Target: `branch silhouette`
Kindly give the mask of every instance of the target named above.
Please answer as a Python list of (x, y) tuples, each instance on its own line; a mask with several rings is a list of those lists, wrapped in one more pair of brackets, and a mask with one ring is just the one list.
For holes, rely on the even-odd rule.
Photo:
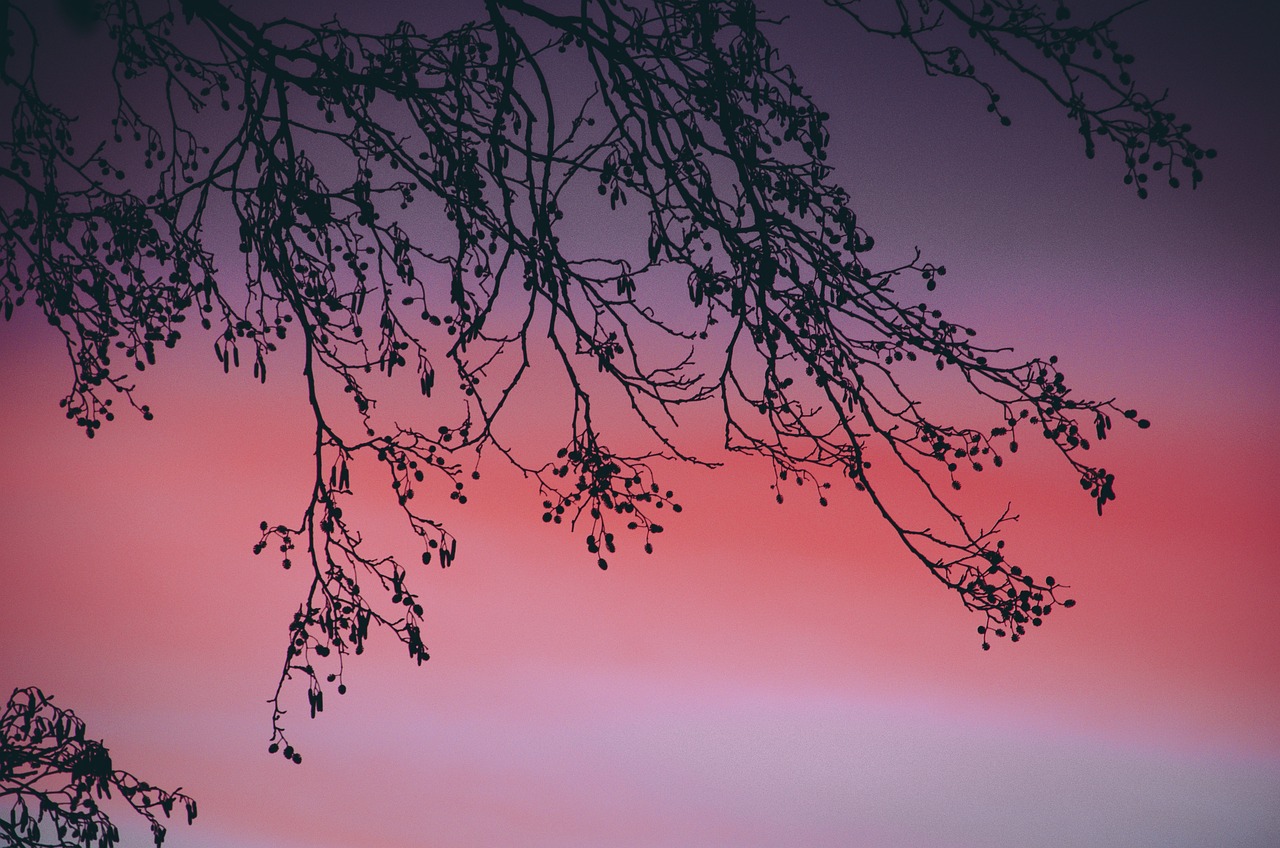
[(178, 790), (165, 791), (114, 767), (109, 752), (101, 742), (86, 738), (85, 724), (72, 712), (53, 705), (52, 698), (33, 686), (14, 690), (0, 717), (0, 802), (8, 806), (7, 815), (0, 815), (0, 834), (8, 845), (35, 848), (108, 848), (119, 843), (121, 835), (100, 804), (115, 792), (149, 822), (156, 847), (163, 845), (167, 830), (158, 817), (169, 818), (175, 806), (185, 810), (188, 825), (197, 815), (196, 801)]
[[(263, 521), (256, 553), (272, 550), (309, 574), (274, 697), (272, 751), (302, 761), (284, 733), (282, 696), (290, 680), (305, 681), (312, 716), (376, 626), (394, 634), (418, 664), (429, 658), (410, 564), (374, 551), (344, 510), (356, 496), (352, 468), (378, 467), (422, 548), (422, 563), (450, 566), (458, 541), (417, 494), (445, 491), (462, 504), (488, 453), (521, 470), (541, 498), (543, 521), (584, 528), (586, 549), (603, 569), (625, 531), (650, 553), (665, 516), (682, 508), (658, 474), (668, 462), (718, 465), (677, 438), (680, 416), (714, 414), (725, 451), (766, 458), (779, 502), (784, 482), (811, 490), (822, 507), (838, 481), (865, 495), (912, 555), (981, 619), (980, 637), (1017, 640), (1071, 600), (1053, 577), (1035, 578), (1007, 559), (1000, 531), (1016, 518), (1010, 507), (988, 524), (966, 518), (953, 499), (967, 477), (1003, 464), (1025, 438), (1047, 439), (1101, 511), (1115, 497), (1114, 476), (1088, 458), (1117, 420), (1148, 426), (1132, 409), (1075, 395), (1054, 357), (1022, 359), (917, 299), (916, 285), (933, 292), (947, 270), (922, 258), (878, 269), (868, 259), (874, 244), (827, 164), (829, 118), (769, 39), (780, 26), (749, 0), (584, 0), (575, 12), (527, 0), (485, 0), (472, 21), (432, 35), (407, 20), (388, 31), (366, 31), (340, 20), (256, 19), (219, 0), (112, 0), (96, 7), (99, 33), (112, 44), (109, 103), (84, 127), (42, 94), (38, 24), (23, 3), (6, 3), (2, 78), (12, 117), (0, 167), (0, 299), (6, 316), (33, 304), (63, 338), (73, 371), (64, 410), (91, 438), (123, 403), (151, 419), (134, 380), (188, 334), (210, 339), (223, 371), (246, 366), (264, 383), (280, 346), (297, 345), (314, 427), (312, 487), (293, 522)], [(1080, 130), (1087, 155), (1111, 141), (1141, 197), (1152, 173), (1196, 184), (1212, 151), (1194, 144), (1173, 113), (1135, 87), (1108, 19), (1078, 27), (1060, 3), (1043, 8), (1019, 1), (826, 2), (835, 26), (904, 42), (929, 72), (979, 85), (997, 119), (1009, 123), (994, 84), (961, 44), (987, 48), (995, 65), (1034, 78)], [(531, 456), (512, 397), (535, 368), (557, 370), (570, 421), (562, 440)], [(912, 375), (922, 366), (954, 374), (1000, 421), (982, 428), (926, 415)], [(438, 426), (396, 423), (379, 414), (372, 376), (411, 374)], [(637, 234), (636, 245), (605, 253), (574, 229), (585, 213)], [(642, 436), (601, 425), (602, 411), (621, 408)], [(883, 468), (903, 470), (919, 502), (898, 495)]]

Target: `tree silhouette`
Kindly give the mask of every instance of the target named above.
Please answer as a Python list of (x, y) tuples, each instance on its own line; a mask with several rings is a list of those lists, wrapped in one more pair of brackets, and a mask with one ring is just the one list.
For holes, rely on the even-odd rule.
[[(186, 335), (210, 339), (223, 371), (244, 366), (264, 383), (281, 347), (299, 351), (313, 426), (314, 480), (296, 521), (263, 523), (255, 553), (271, 550), (309, 574), (275, 693), (271, 749), (300, 762), (282, 727), (284, 684), (304, 679), (313, 716), (375, 625), (393, 632), (419, 664), (428, 657), (410, 565), (372, 549), (345, 510), (377, 467), (422, 547), (422, 564), (451, 565), (458, 542), (418, 495), (445, 491), (460, 504), (491, 453), (523, 472), (547, 522), (582, 527), (591, 557), (604, 569), (625, 529), (649, 552), (667, 514), (682, 509), (658, 475), (667, 462), (718, 465), (678, 438), (677, 422), (714, 416), (726, 451), (767, 458), (779, 502), (784, 483), (810, 490), (823, 507), (837, 481), (863, 494), (922, 565), (982, 618), (981, 638), (1020, 637), (1070, 600), (1052, 577), (1035, 578), (1007, 559), (1000, 535), (1011, 509), (985, 524), (966, 519), (953, 500), (965, 477), (1002, 464), (1024, 438), (1048, 439), (1101, 511), (1115, 496), (1113, 475), (1087, 458), (1118, 418), (1148, 423), (1113, 401), (1078, 398), (1053, 358), (1018, 359), (919, 300), (947, 271), (921, 257), (880, 269), (868, 261), (873, 246), (827, 162), (828, 117), (769, 39), (783, 25), (749, 0), (584, 0), (579, 5), (500, 0), (475, 3), (473, 20), (434, 34), (430, 18), (369, 32), (345, 20), (258, 19), (219, 0), (71, 4), (110, 49), (104, 72), (112, 96), (85, 106), (81, 124), (45, 94), (37, 11), (4, 1), (0, 65), (11, 122), (0, 167), (0, 296), (5, 316), (33, 303), (65, 341), (73, 376), (62, 406), (90, 438), (125, 403), (150, 420), (134, 379)], [(977, 85), (996, 119), (1011, 122), (969, 46), (1037, 82), (1079, 130), (1089, 157), (1100, 139), (1119, 151), (1126, 180), (1145, 198), (1150, 175), (1197, 184), (1204, 150), (1159, 98), (1138, 91), (1107, 19), (1079, 26), (1064, 5), (1007, 0), (921, 0), (917, 3), (824, 0), (835, 26), (904, 42), (928, 72)], [(539, 451), (523, 442), (517, 388), (554, 371), (565, 411), (563, 436)], [(925, 413), (918, 395), (922, 369), (949, 372), (992, 411), (990, 424), (958, 424)], [(425, 399), (411, 425), (379, 412), (374, 374), (410, 376)], [(581, 224), (602, 222), (624, 234), (603, 253)], [(888, 478), (909, 480), (917, 496), (898, 496)]]
[(101, 742), (85, 738), (85, 725), (73, 712), (53, 706), (52, 698), (35, 688), (15, 689), (0, 717), (0, 802), (8, 807), (0, 817), (0, 833), (6, 845), (35, 847), (76, 846), (106, 848), (119, 843), (120, 835), (99, 803), (115, 791), (149, 822), (156, 846), (162, 846), (167, 832), (157, 813), (169, 818), (175, 806), (185, 809), (188, 824), (197, 816), (196, 801), (178, 791), (166, 791), (139, 780), (130, 773), (114, 768), (110, 754)]

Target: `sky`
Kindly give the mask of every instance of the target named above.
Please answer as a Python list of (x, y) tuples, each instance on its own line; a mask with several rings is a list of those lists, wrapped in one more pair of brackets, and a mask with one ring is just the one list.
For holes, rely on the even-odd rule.
[[(974, 90), (923, 76), (915, 59), (796, 5), (778, 44), (832, 115), (833, 162), (884, 265), (918, 247), (950, 271), (939, 297), (951, 314), (1027, 354), (1055, 354), (1080, 392), (1118, 397), (1153, 421), (1150, 430), (1121, 429), (1102, 446), (1120, 496), (1101, 519), (1062, 462), (1028, 449), (974, 503), (989, 512), (1011, 498), (1022, 518), (1008, 534), (1010, 549), (1071, 585), (1079, 604), (1021, 643), (980, 651), (975, 619), (923, 572), (853, 491), (834, 491), (826, 511), (800, 497), (774, 504), (767, 468), (751, 463), (677, 474), (683, 510), (651, 558), (624, 551), (601, 573), (575, 536), (541, 523), (535, 490), (493, 462), (467, 507), (441, 513), (461, 543), (456, 565), (419, 573), (432, 660), (419, 669), (385, 638), (347, 668), (348, 691), (311, 722), (300, 704), (289, 726), (303, 765), (268, 755), (271, 695), (302, 576), (251, 554), (259, 520), (296, 515), (307, 493), (307, 418), (299, 377), (284, 366), (262, 387), (245, 374), (225, 376), (199, 337), (140, 379), (155, 421), (122, 416), (90, 442), (57, 409), (69, 376), (58, 340), (30, 309), (0, 328), (0, 690), (36, 684), (83, 718), (122, 768), (200, 801), (197, 823), (170, 829), (174, 848), (324, 846), (921, 846), (1266, 846), (1280, 843), (1280, 531), (1274, 482), (1280, 474), (1280, 249), (1275, 242), (1280, 176), (1275, 164), (1277, 70), (1264, 40), (1280, 21), (1258, 3), (1152, 2), (1119, 26), (1141, 85), (1162, 88), (1218, 155), (1201, 186), (1136, 199), (1109, 150), (1088, 162), (1071, 125), (1016, 79), (1003, 88), (1013, 126), (1000, 128)], [(122, 810), (116, 819), (141, 846), (149, 841)]]

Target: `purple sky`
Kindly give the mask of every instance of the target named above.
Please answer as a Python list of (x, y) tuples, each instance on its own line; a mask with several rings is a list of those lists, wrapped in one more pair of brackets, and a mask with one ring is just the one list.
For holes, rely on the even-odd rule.
[[(1280, 553), (1274, 482), (1280, 472), (1280, 313), (1275, 92), (1280, 81), (1268, 42), (1280, 21), (1259, 3), (1151, 2), (1118, 27), (1143, 86), (1169, 86), (1173, 105), (1219, 153), (1201, 187), (1134, 197), (1111, 150), (1087, 162), (1071, 124), (1015, 79), (1003, 89), (1013, 126), (1004, 130), (985, 113), (979, 92), (926, 76), (896, 44), (873, 42), (799, 2), (777, 43), (832, 116), (833, 161), (884, 266), (919, 248), (950, 271), (938, 298), (957, 318), (1029, 355), (1056, 353), (1082, 393), (1114, 393), (1153, 421), (1151, 431), (1124, 430), (1104, 447), (1121, 496), (1102, 520), (1054, 457), (1028, 450), (975, 504), (989, 510), (1011, 497), (1023, 517), (1009, 541), (1025, 558), (1068, 576), (1081, 605), (1023, 643), (979, 651), (972, 618), (920, 571), (850, 490), (824, 512), (799, 501), (774, 506), (764, 467), (678, 473), (685, 510), (652, 558), (623, 554), (602, 574), (584, 554), (581, 539), (541, 524), (534, 489), (494, 464), (468, 508), (443, 514), (462, 543), (458, 565), (421, 574), (433, 660), (418, 670), (385, 638), (348, 668), (350, 692), (310, 723), (300, 703), (290, 729), (306, 758), (299, 768), (267, 755), (270, 697), (300, 577), (250, 554), (261, 518), (296, 514), (307, 487), (307, 424), (298, 377), (282, 363), (266, 386), (222, 372), (199, 337), (144, 376), (154, 423), (123, 416), (89, 443), (56, 407), (68, 381), (58, 342), (32, 313), (0, 328), (0, 455), (6, 484), (0, 499), (0, 689), (37, 684), (80, 715), (122, 766), (166, 788), (180, 784), (201, 803), (197, 825), (170, 830), (175, 848), (322, 846), (910, 846), (914, 848), (1280, 845)], [(373, 514), (368, 532), (398, 533), (394, 515)]]

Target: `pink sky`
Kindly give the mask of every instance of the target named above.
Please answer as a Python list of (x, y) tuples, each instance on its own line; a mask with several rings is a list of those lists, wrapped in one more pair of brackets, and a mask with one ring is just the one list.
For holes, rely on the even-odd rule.
[[(540, 522), (535, 489), (491, 462), (466, 508), (441, 508), (461, 543), (457, 565), (420, 573), (432, 660), (419, 670), (385, 637), (348, 669), (348, 692), (311, 723), (300, 697), (289, 729), (306, 758), (299, 768), (267, 755), (270, 695), (303, 576), (251, 555), (259, 521), (295, 516), (306, 493), (306, 421), (297, 377), (283, 358), (266, 386), (222, 372), (199, 337), (141, 379), (155, 422), (122, 416), (90, 443), (59, 414), (67, 373), (57, 341), (32, 313), (0, 328), (0, 540), (0, 690), (37, 684), (81, 716), (122, 766), (166, 788), (180, 784), (201, 803), (195, 827), (175, 826), (167, 844), (185, 846), (937, 846), (1262, 846), (1280, 843), (1280, 532), (1274, 483), (1280, 476), (1280, 251), (1274, 238), (1280, 177), (1265, 155), (1277, 129), (1227, 106), (1240, 91), (1269, 92), (1277, 74), (1227, 62), (1259, 48), (1261, 28), (1177, 16), (1194, 3), (1143, 12), (1160, 23), (1137, 35), (1140, 78), (1160, 81), (1221, 153), (1200, 189), (1133, 198), (1110, 157), (1087, 163), (1068, 124), (1021, 93), (1009, 131), (989, 122), (978, 99), (881, 52), (850, 55), (830, 32), (795, 51), (801, 76), (826, 78), (839, 166), (885, 265), (916, 244), (951, 269), (941, 298), (956, 316), (1024, 353), (1056, 353), (1082, 393), (1114, 393), (1154, 422), (1151, 430), (1122, 429), (1102, 447), (1120, 496), (1100, 520), (1064, 465), (1030, 449), (975, 495), (975, 509), (997, 510), (1008, 497), (1024, 518), (1009, 534), (1011, 551), (1071, 585), (1079, 603), (1022, 643), (980, 652), (975, 620), (914, 564), (850, 489), (822, 511), (803, 497), (773, 504), (767, 470), (748, 463), (714, 473), (672, 469), (685, 510), (649, 558), (626, 549), (601, 573), (576, 537)], [(876, 70), (883, 82), (853, 96), (848, 83)], [(841, 96), (857, 97), (874, 122), (840, 110)], [(923, 109), (945, 133), (917, 132)], [(392, 514), (369, 519), (397, 539)]]

